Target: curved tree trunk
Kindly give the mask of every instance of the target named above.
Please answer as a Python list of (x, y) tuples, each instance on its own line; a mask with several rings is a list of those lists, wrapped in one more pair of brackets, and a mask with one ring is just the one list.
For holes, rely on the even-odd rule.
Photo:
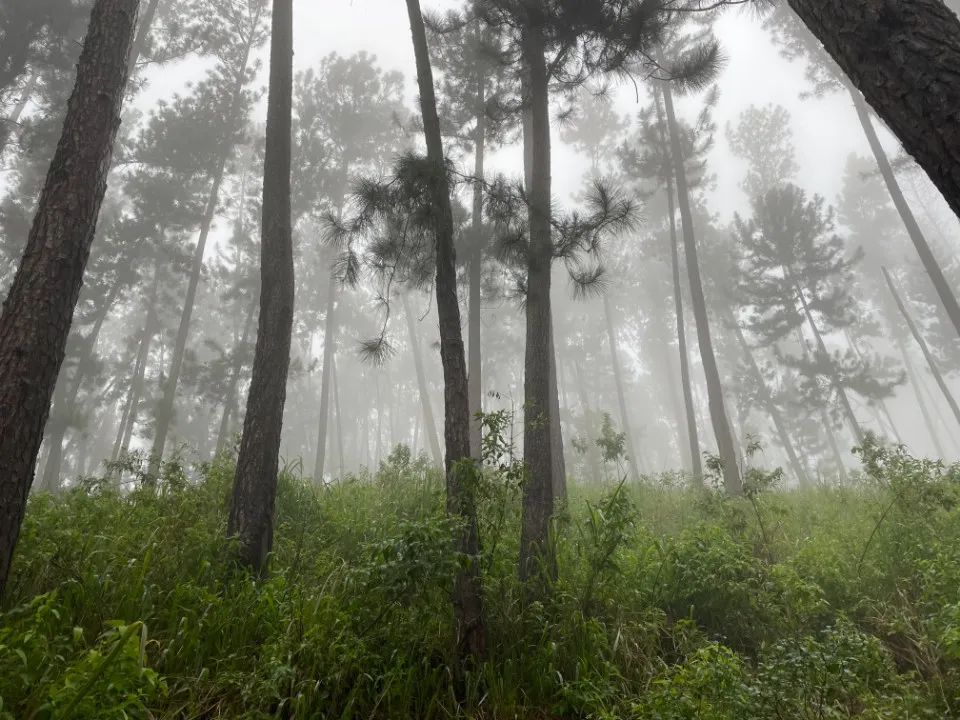
[(939, 0), (911, 0), (905, 3), (886, 0), (787, 0), (790, 6), (824, 47), (940, 190), (954, 211), (960, 216), (960, 95), (960, 19)]
[(22, 259), (0, 314), (0, 468), (0, 598), (5, 588), (43, 434), (92, 243), (118, 129), (139, 0), (96, 0), (78, 64), (76, 82), (67, 107), (62, 134), (49, 169)]
[[(205, 248), (218, 204), (220, 188), (223, 180), (231, 148), (225, 144), (211, 179), (211, 189), (201, 223), (199, 235), (193, 258), (193, 264), (176, 339), (169, 373), (157, 411), (157, 423), (154, 441), (151, 452), (149, 476), (155, 476), (159, 469), (167, 438), (173, 419), (178, 383), (186, 348), (199, 280), (202, 273)], [(247, 42), (238, 79), (232, 90), (231, 111), (228, 117), (236, 118), (240, 108), (245, 77), (254, 38), (250, 37)]]
[[(877, 135), (866, 104), (857, 92), (851, 88), (850, 93), (861, 124), (892, 200), (908, 234), (935, 289), (942, 306), (959, 337), (960, 335), (960, 305), (936, 258), (903, 194), (890, 163)], [(957, 97), (957, 107), (960, 107), (960, 96)], [(960, 133), (956, 140), (960, 144)]]
[(406, 0), (415, 52), (420, 100), (428, 158), (433, 167), (430, 185), (432, 199), (440, 214), (435, 229), (436, 291), (444, 385), (446, 504), (447, 512), (463, 521), (463, 528), (456, 541), (456, 550), (469, 558), (469, 564), (457, 573), (452, 592), (458, 653), (461, 659), (482, 660), (487, 650), (479, 569), (479, 536), (474, 498), (470, 486), (470, 474), (479, 472), (475, 466), (466, 466), (471, 456), (470, 437), (470, 409), (468, 395), (468, 379), (458, 300), (454, 240), (455, 229), (442, 142), (441, 128), (437, 110), (426, 35), (418, 0)]
[(257, 340), (226, 535), (239, 538), (240, 561), (257, 573), (265, 572), (273, 541), (273, 524), (282, 426), (292, 335), (294, 307), (294, 272), (291, 211), (291, 153), (293, 58), (293, 0), (274, 0), (273, 6), (262, 211), (260, 309)]
[(438, 465), (443, 465), (443, 460), (437, 434), (435, 421), (429, 394), (419, 337), (414, 316), (409, 301), (408, 296), (404, 294), (402, 300), (413, 355), (424, 422), (424, 429), (434, 462)]
[(725, 410), (721, 380), (711, 338), (706, 303), (701, 278), (683, 158), (681, 142), (673, 105), (672, 94), (668, 85), (663, 83), (662, 89), (679, 202), (691, 296), (702, 362), (706, 378), (711, 419), (722, 463), (725, 489), (730, 495), (740, 495), (742, 491), (742, 482), (737, 461), (735, 445)]

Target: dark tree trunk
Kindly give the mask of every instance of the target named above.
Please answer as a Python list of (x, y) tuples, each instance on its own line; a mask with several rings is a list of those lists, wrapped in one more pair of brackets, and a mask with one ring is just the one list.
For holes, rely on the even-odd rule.
[(882, 269), (889, 289), (910, 331), (921, 350), (933, 376), (956, 420), (960, 425), (960, 409), (952, 393), (946, 384), (932, 355), (903, 301), (889, 272), (885, 267)]
[(437, 112), (432, 73), (426, 36), (418, 0), (407, 0), (407, 4), (416, 59), (418, 83), (428, 159), (433, 166), (430, 186), (435, 210), (438, 214), (435, 220), (436, 293), (444, 384), (446, 503), (448, 512), (463, 520), (463, 529), (456, 542), (456, 550), (469, 558), (469, 564), (456, 575), (453, 592), (457, 645), (460, 657), (482, 660), (486, 652), (486, 642), (478, 561), (479, 538), (474, 497), (470, 489), (470, 474), (478, 470), (468, 462), (471, 456), (467, 366), (465, 357), (457, 292), (453, 215), (439, 118)]
[(424, 422), (424, 432), (427, 436), (427, 442), (430, 447), (432, 457), (437, 465), (443, 465), (443, 456), (440, 448), (432, 406), (429, 395), (429, 391), (417, 327), (413, 312), (407, 295), (402, 295), (402, 301), (413, 355)]
[[(223, 180), (231, 149), (226, 140), (217, 165), (211, 179), (211, 188), (201, 225), (193, 260), (193, 264), (176, 339), (169, 373), (157, 411), (157, 426), (150, 461), (150, 475), (154, 476), (158, 472), (173, 418), (179, 377), (185, 353), (199, 281), (202, 273), (205, 248), (218, 204), (220, 187)], [(247, 41), (237, 82), (232, 89), (231, 111), (228, 117), (234, 118), (238, 115), (242, 100), (243, 80), (254, 40), (251, 36)]]
[(709, 409), (722, 464), (725, 489), (730, 495), (741, 495), (742, 483), (737, 462), (735, 445), (725, 410), (721, 380), (711, 338), (706, 303), (701, 278), (685, 171), (681, 142), (673, 105), (672, 94), (668, 85), (664, 84), (662, 89), (679, 202), (691, 296), (701, 357), (706, 377)]
[(956, 214), (960, 215), (960, 92), (960, 19), (939, 0), (859, 0), (787, 0), (790, 6), (820, 42), (940, 190)]
[(265, 572), (273, 541), (273, 524), (282, 426), (292, 335), (294, 307), (294, 273), (290, 192), (293, 61), (293, 0), (274, 0), (273, 6), (262, 211), (260, 308), (257, 340), (228, 523), (227, 536), (239, 538), (240, 561), (258, 574)]
[(236, 410), (238, 400), (237, 391), (243, 367), (243, 353), (249, 344), (249, 335), (257, 309), (258, 304), (255, 300), (249, 308), (245, 322), (240, 344), (235, 356), (230, 375), (230, 381), (226, 396), (215, 448), (215, 452), (222, 452), (229, 439), (231, 423)]
[(603, 299), (604, 311), (608, 336), (608, 340), (622, 426), (625, 437), (629, 465), (635, 480), (639, 482), (640, 476), (637, 464), (639, 460), (634, 444), (633, 437), (629, 421), (624, 385), (619, 355), (619, 349), (608, 296), (604, 295)]
[[(913, 214), (904, 196), (888, 158), (877, 135), (866, 104), (858, 93), (851, 88), (850, 93), (861, 124), (877, 163), (891, 198), (949, 319), (960, 337), (960, 306), (955, 295)], [(958, 124), (956, 142), (960, 145), (960, 124)], [(955, 109), (960, 106), (960, 95), (957, 95)], [(960, 170), (956, 176), (960, 179)], [(957, 75), (960, 79), (960, 70)]]
[(551, 213), (551, 153), (548, 76), (542, 26), (532, 25), (523, 30), (522, 47), (523, 63), (528, 77), (524, 100), (528, 105), (529, 131), (525, 133), (524, 143), (529, 159), (528, 187), (530, 240), (527, 261), (525, 366), (524, 371), (524, 459), (527, 475), (523, 488), (519, 567), (521, 581), (536, 577), (544, 580), (557, 576), (553, 549), (549, 544), (549, 529), (554, 510), (553, 460), (552, 456), (550, 380), (551, 376), (551, 270), (553, 255)]
[(67, 108), (62, 134), (48, 172), (24, 253), (0, 315), (0, 468), (0, 598), (5, 588), (52, 399), (94, 235), (96, 221), (106, 189), (107, 177), (120, 118), (139, 0), (96, 0), (77, 67), (77, 78)]

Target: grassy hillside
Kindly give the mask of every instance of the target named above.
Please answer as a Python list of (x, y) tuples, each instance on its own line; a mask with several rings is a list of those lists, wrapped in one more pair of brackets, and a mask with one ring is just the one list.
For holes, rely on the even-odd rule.
[(169, 463), (159, 488), (137, 486), (121, 495), (107, 479), (90, 479), (56, 498), (38, 493), (32, 498), (0, 624), (0, 718), (623, 718), (731, 720), (779, 718), (942, 718), (960, 715), (960, 472), (868, 446), (854, 486), (787, 491), (776, 490), (777, 475), (750, 471), (748, 499), (732, 502), (716, 491), (684, 489), (670, 476), (635, 485), (574, 485), (555, 530), (560, 575), (549, 600), (523, 603), (515, 571), (519, 525), (518, 475), (510, 464), (489, 468), (480, 486), (485, 594), (490, 636), (490, 660), (463, 673), (453, 671), (448, 589), (459, 560), (449, 549), (451, 528), (443, 513), (442, 477), (400, 447), (377, 472), (319, 489), (285, 472), (277, 502), (277, 538), (271, 576), (258, 583), (234, 570), (223, 534), (232, 471), (230, 458), (197, 469), (200, 480), (188, 482), (180, 465)]

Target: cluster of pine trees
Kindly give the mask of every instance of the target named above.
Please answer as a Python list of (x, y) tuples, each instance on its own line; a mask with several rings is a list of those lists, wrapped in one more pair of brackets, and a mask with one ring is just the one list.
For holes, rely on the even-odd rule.
[[(240, 539), (242, 565), (265, 572), (272, 543), (276, 480), (283, 450), (312, 460), (315, 480), (379, 461), (384, 448), (403, 442), (426, 449), (447, 474), (447, 510), (463, 520), (456, 550), (476, 557), (479, 541), (471, 489), (482, 453), (481, 416), (492, 388), (517, 388), (525, 471), (519, 573), (537, 592), (554, 572), (549, 529), (569, 472), (600, 478), (600, 463), (623, 457), (633, 477), (679, 463), (695, 477), (703, 477), (702, 452), (714, 447), (726, 491), (741, 494), (744, 450), (763, 428), (800, 484), (824, 470), (844, 475), (844, 449), (865, 439), (864, 415), (893, 440), (901, 435), (887, 401), (908, 381), (939, 453), (953, 439), (922, 379), (928, 370), (958, 425), (960, 411), (943, 376), (960, 369), (960, 310), (954, 290), (960, 267), (937, 261), (947, 249), (937, 220), (913, 215), (936, 200), (907, 200), (913, 169), (885, 154), (876, 125), (884, 121), (960, 215), (960, 19), (940, 0), (893, 3), (798, 0), (762, 12), (762, 20), (786, 56), (804, 64), (815, 94), (848, 93), (873, 157), (852, 157), (836, 204), (800, 189), (789, 115), (781, 106), (751, 107), (726, 131), (730, 147), (745, 163), (750, 212), (724, 227), (706, 202), (715, 180), (707, 161), (718, 131), (713, 116), (721, 49), (711, 25), (727, 3), (692, 0), (473, 0), (458, 11), (424, 18), (418, 0), (406, 0), (417, 70), (418, 109), (405, 108), (403, 78), (364, 54), (325, 57), (314, 70), (293, 73), (293, 0), (42, 0), (0, 13), (0, 149), (9, 168), (0, 214), (6, 300), (0, 320), (0, 593), (7, 576), (31, 486), (53, 491), (107, 457), (119, 467), (140, 449), (143, 482), (157, 482), (163, 457), (187, 440), (204, 459), (240, 443), (227, 533)], [(462, 655), (484, 655), (483, 610), (477, 568), (467, 563), (457, 577), (454, 602)], [(188, 57), (206, 67), (203, 78), (145, 112), (131, 111), (152, 68)], [(551, 145), (558, 134), (590, 162), (576, 211), (554, 205)], [(626, 77), (645, 88), (645, 103), (634, 118), (620, 117), (604, 96), (610, 81)], [(523, 177), (515, 180), (485, 171), (488, 155), (517, 140), (523, 146)], [(254, 122), (261, 98), (259, 53), (270, 41), (266, 126)], [(428, 299), (436, 317), (436, 342), (422, 330)], [(692, 121), (677, 109), (680, 97), (699, 108)], [(620, 435), (599, 398), (611, 398)], [(363, 362), (337, 348), (358, 343)]]

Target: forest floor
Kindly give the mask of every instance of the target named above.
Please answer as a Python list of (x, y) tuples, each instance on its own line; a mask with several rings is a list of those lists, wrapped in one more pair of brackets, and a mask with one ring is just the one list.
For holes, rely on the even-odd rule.
[(546, 599), (525, 603), (516, 576), (520, 496), (510, 467), (490, 468), (479, 485), (489, 657), (469, 670), (454, 673), (449, 587), (460, 560), (450, 551), (453, 528), (444, 513), (442, 476), (400, 449), (377, 471), (320, 489), (284, 472), (277, 501), (275, 553), (269, 576), (256, 582), (234, 569), (224, 533), (232, 472), (231, 458), (197, 468), (198, 480), (188, 480), (177, 462), (166, 464), (163, 483), (118, 494), (111, 480), (88, 479), (57, 496), (32, 496), (0, 622), (0, 718), (605, 718), (734, 720), (840, 718), (944, 718), (960, 716), (960, 471), (913, 459), (903, 452), (869, 448), (849, 486), (776, 490), (777, 474), (749, 471), (746, 498), (734, 501), (713, 490), (685, 490), (675, 476), (637, 483), (574, 485), (554, 529), (559, 575)]

